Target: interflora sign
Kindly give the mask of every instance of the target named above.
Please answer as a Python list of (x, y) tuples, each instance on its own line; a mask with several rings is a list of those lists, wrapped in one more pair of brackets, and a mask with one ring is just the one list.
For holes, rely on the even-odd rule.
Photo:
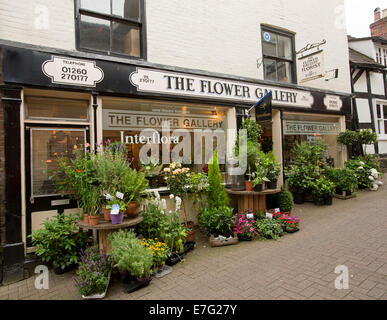
[(157, 93), (206, 98), (228, 100), (242, 102), (255, 102), (265, 96), (268, 92), (272, 91), (272, 96), (273, 104), (280, 106), (291, 106), (309, 108), (313, 105), (314, 99), (310, 92), (279, 87), (272, 87), (222, 79), (168, 72), (142, 68), (137, 68), (136, 71), (131, 73), (129, 79), (132, 84), (136, 87), (138, 91), (144, 92)]
[(309, 122), (301, 121), (285, 120), (284, 123), (284, 135), (311, 135), (315, 134), (324, 135), (334, 135), (339, 133), (339, 127), (338, 123), (322, 122)]
[(301, 83), (317, 79), (325, 76), (324, 65), (324, 58), (323, 51), (321, 50), (314, 53), (298, 58), (298, 73), (300, 77), (299, 83)]

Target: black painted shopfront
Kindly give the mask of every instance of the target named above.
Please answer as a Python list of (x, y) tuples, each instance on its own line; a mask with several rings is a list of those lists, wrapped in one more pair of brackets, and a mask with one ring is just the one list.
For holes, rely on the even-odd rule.
[[(52, 191), (47, 176), (54, 157), (64, 152), (69, 152), (88, 143), (92, 145), (108, 139), (122, 140), (122, 132), (129, 137), (134, 137), (141, 128), (160, 128), (158, 122), (166, 118), (171, 125), (171, 130), (181, 127), (191, 130), (235, 129), (249, 108), (271, 91), (272, 95), (272, 117), (257, 118), (265, 129), (266, 137), (280, 159), (285, 161), (287, 144), (295, 140), (324, 135), (328, 143), (333, 144), (335, 135), (340, 131), (344, 130), (351, 117), (350, 95), (346, 94), (302, 87), (294, 85), (268, 82), (151, 64), (143, 61), (131, 61), (120, 58), (107, 58), (86, 53), (57, 51), (38, 47), (22, 47), (21, 44), (1, 44), (1, 104), (4, 126), (4, 154), (5, 192), (4, 196), (5, 232), (2, 240), (4, 282), (11, 282), (22, 278), (25, 255), (32, 251), (27, 236), (46, 217), (55, 212), (69, 212), (76, 208), (76, 204)], [(128, 148), (135, 159), (138, 154), (138, 146), (130, 142)], [(333, 145), (331, 151), (340, 153), (339, 146)], [(343, 161), (340, 155), (336, 155), (339, 163)]]

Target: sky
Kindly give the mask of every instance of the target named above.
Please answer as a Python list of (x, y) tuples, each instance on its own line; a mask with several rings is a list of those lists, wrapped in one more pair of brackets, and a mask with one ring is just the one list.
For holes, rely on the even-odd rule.
[(347, 30), (347, 34), (356, 37), (366, 37), (370, 36), (370, 32), (369, 25), (374, 22), (374, 9), (380, 6), (381, 11), (387, 8), (387, 0), (345, 0), (346, 18)]

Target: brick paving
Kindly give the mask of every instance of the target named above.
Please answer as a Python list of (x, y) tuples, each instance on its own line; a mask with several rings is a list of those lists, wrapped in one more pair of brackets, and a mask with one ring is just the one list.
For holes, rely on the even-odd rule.
[[(279, 240), (244, 242), (228, 247), (210, 248), (207, 240), (202, 233), (196, 231), (197, 248), (189, 253), (184, 264), (175, 265), (172, 273), (161, 279), (154, 278), (149, 286), (131, 294), (125, 293), (119, 280), (112, 281), (105, 299), (167, 299), (185, 300), (190, 299), (206, 300), (229, 299), (258, 299), (262, 300), (283, 299), (311, 299), (315, 300), (334, 299), (373, 299), (387, 300), (387, 187), (382, 187), (378, 192), (360, 191), (357, 198), (345, 201), (334, 199), (333, 206), (317, 207), (310, 203), (296, 206), (293, 213), (301, 217), (301, 231), (286, 235)], [(0, 287), (0, 300), (29, 299), (41, 299), (45, 300), (60, 299), (81, 299), (71, 280), (74, 272), (63, 275), (56, 275), (50, 272), (49, 290), (38, 290), (34, 288), (34, 277), (8, 286)], [(337, 265), (346, 265), (349, 270), (349, 290), (337, 290), (334, 286), (334, 281), (338, 275), (334, 271)]]

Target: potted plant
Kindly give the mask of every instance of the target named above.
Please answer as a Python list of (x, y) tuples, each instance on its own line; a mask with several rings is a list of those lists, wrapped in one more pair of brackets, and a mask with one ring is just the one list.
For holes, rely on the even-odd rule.
[(152, 250), (142, 245), (142, 240), (138, 239), (135, 233), (131, 230), (121, 230), (109, 234), (108, 239), (110, 241), (111, 249), (110, 254), (115, 267), (117, 267), (121, 274), (123, 284), (127, 292), (132, 292), (148, 285), (151, 279), (153, 260)]
[(269, 152), (268, 154), (267, 152), (265, 159), (267, 160), (263, 163), (263, 165), (266, 169), (266, 175), (269, 182), (267, 182), (268, 188), (269, 189), (276, 189), (277, 187), (277, 183), (278, 177), (281, 171), (281, 163), (276, 161), (275, 157), (273, 152)]
[(235, 244), (238, 240), (236, 232), (233, 231), (234, 225), (234, 220), (233, 209), (224, 205), (223, 207), (218, 207), (203, 208), (199, 215), (199, 226), (210, 238), (211, 247), (212, 246)]
[(171, 253), (170, 249), (166, 243), (162, 242), (157, 238), (153, 239), (147, 239), (143, 238), (142, 241), (143, 246), (144, 246), (150, 249), (152, 253), (153, 259), (153, 267), (157, 274), (161, 274), (164, 270), (165, 263), (166, 261), (169, 257)]
[(279, 207), (281, 212), (290, 214), (291, 210), (292, 211), (294, 204), (292, 193), (287, 190), (286, 190), (285, 186), (282, 186), (281, 189), (280, 193), (278, 193), (275, 197), (275, 201), (277, 205), (276, 207)]
[(261, 192), (263, 189), (264, 183), (269, 181), (269, 180), (266, 175), (266, 169), (262, 166), (259, 165), (254, 173), (253, 178), (254, 176), (253, 182), (252, 180), (252, 185), (254, 189), (254, 191), (259, 192)]
[(128, 169), (124, 176), (123, 176), (121, 189), (125, 195), (125, 199), (127, 203), (126, 215), (131, 218), (137, 217), (140, 211), (142, 198), (141, 197), (146, 191), (149, 187), (149, 184), (144, 172), (139, 172), (134, 169), (128, 168)]
[(335, 192), (338, 195), (342, 196), (345, 191), (345, 196), (349, 196), (358, 189), (358, 181), (356, 175), (354, 171), (348, 168), (338, 168), (336, 169), (331, 167), (326, 169), (324, 174), (336, 185)]
[(321, 177), (311, 184), (314, 199), (314, 203), (317, 205), (331, 205), (332, 203), (332, 197), (334, 193), (335, 188), (335, 184), (329, 180), (329, 178), (328, 178), (324, 176)]
[(268, 239), (273, 239), (277, 240), (278, 239), (282, 236), (283, 232), (283, 230), (279, 222), (274, 219), (270, 219), (266, 218), (265, 219), (261, 219), (256, 221), (255, 226), (258, 236)]
[(104, 251), (100, 253), (97, 245), (84, 250), (81, 250), (81, 261), (75, 276), (73, 278), (76, 287), (82, 296), (83, 299), (103, 299), (105, 296), (109, 285), (112, 265), (110, 257)]
[(35, 254), (42, 258), (43, 262), (51, 262), (54, 268), (54, 273), (59, 274), (70, 271), (80, 261), (79, 252), (87, 243), (89, 239), (86, 233), (78, 232), (78, 217), (75, 215), (69, 214), (71, 215), (58, 214), (58, 215), (44, 221), (43, 224), (43, 228), (33, 231), (31, 235), (28, 236), (32, 238), (32, 244), (36, 247)]
[(247, 216), (253, 214), (248, 211), (248, 212), (238, 214), (235, 218), (234, 227), (234, 232), (236, 232), (239, 240), (244, 241), (252, 241), (255, 235), (255, 227), (254, 229), (255, 220), (252, 218)]
[(158, 180), (159, 182), (159, 175), (162, 169), (163, 165), (164, 164), (159, 164), (159, 161), (154, 159), (150, 159), (149, 163), (141, 163), (142, 168), (140, 169), (145, 173), (145, 177), (148, 179), (149, 183), (149, 187), (154, 189), (159, 187)]
[(90, 226), (94, 226), (99, 224), (99, 213), (101, 202), (101, 197), (99, 188), (93, 185), (89, 185), (88, 189), (83, 190), (81, 197), (81, 205), (84, 211), (88, 213), (88, 219)]
[(124, 218), (124, 214), (127, 209), (127, 202), (123, 200), (124, 196), (122, 193), (118, 192), (117, 191), (113, 197), (109, 194), (106, 195), (107, 202), (106, 209), (111, 211), (110, 212), (110, 219), (112, 224), (122, 224)]

